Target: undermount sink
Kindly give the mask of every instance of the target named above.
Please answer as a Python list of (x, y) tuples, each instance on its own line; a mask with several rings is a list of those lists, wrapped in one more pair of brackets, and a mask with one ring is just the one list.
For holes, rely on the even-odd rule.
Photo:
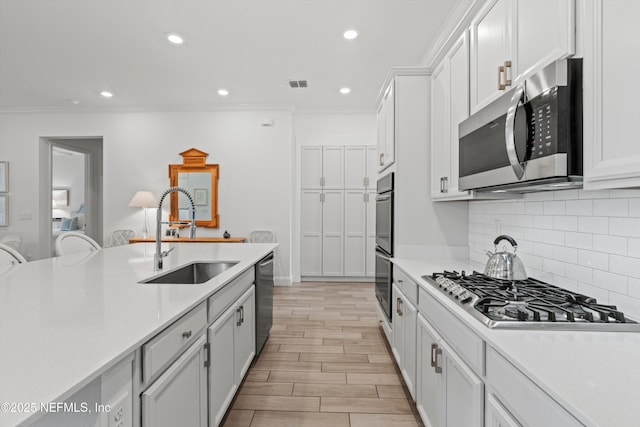
[(218, 261), (208, 262), (200, 261), (198, 262), (192, 262), (167, 273), (144, 280), (138, 283), (152, 283), (175, 284), (200, 284), (208, 281), (239, 263), (236, 261)]

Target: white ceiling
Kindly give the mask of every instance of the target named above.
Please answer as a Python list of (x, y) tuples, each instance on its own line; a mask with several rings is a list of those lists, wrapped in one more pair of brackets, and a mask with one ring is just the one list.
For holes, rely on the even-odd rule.
[[(379, 91), (390, 67), (418, 65), (455, 4), (455, 0), (0, 0), (0, 110), (38, 109), (186, 109), (240, 106), (294, 106), (297, 111), (372, 111)], [(163, 35), (175, 31), (187, 38), (183, 46), (170, 45)], [(308, 89), (290, 89), (288, 79), (307, 79)], [(352, 28), (361, 34), (356, 40), (348, 41), (342, 37), (344, 30)], [(114, 97), (108, 100), (98, 94), (103, 90), (113, 91)], [(222, 86), (231, 92), (225, 99), (216, 94)], [(341, 95), (338, 90), (343, 86), (352, 87), (351, 95)]]

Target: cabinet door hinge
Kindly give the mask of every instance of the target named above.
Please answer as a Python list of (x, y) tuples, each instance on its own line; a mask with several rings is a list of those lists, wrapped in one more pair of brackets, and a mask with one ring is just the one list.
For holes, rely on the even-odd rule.
[(204, 367), (210, 367), (211, 362), (210, 360), (211, 354), (210, 347), (210, 343), (208, 342), (204, 344), (204, 348), (206, 352), (206, 358), (204, 362)]

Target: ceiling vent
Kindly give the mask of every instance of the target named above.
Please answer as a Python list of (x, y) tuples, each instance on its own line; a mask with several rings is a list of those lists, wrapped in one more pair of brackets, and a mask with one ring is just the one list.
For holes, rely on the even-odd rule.
[(289, 80), (288, 82), (290, 87), (293, 88), (306, 88), (308, 87), (307, 80)]

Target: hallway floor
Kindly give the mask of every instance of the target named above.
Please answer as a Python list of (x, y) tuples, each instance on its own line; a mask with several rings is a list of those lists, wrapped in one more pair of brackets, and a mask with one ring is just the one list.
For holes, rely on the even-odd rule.
[(249, 372), (223, 424), (226, 427), (265, 427), (298, 426), (364, 427), (423, 426), (398, 371), (377, 320), (373, 283), (316, 283), (306, 282), (288, 287), (276, 287), (274, 294), (274, 327), (263, 351)]

